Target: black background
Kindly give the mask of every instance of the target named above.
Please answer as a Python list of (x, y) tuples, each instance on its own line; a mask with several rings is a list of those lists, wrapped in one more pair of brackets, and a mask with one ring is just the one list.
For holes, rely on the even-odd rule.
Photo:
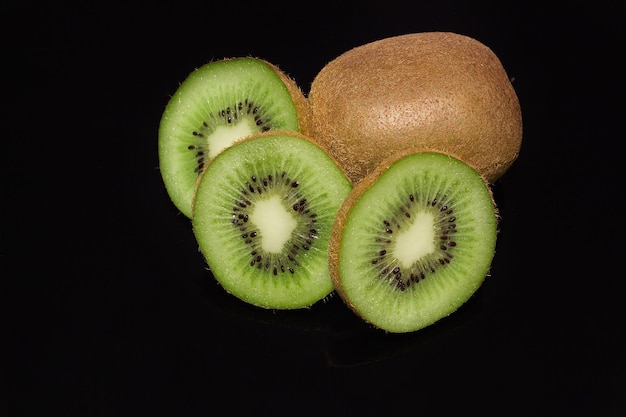
[[(3, 48), (2, 226), (0, 258), (7, 312), (3, 314), (5, 406), (10, 416), (63, 416), (312, 415), (335, 416), (428, 415), (516, 415), (617, 416), (626, 412), (623, 331), (624, 204), (622, 143), (624, 138), (624, 6), (617, 1), (558, 5), (503, 2), (488, 5), (462, 1), (400, 2), (389, 1), (315, 3), (221, 2), (84, 5), (23, 3), (2, 6)], [(197, 249), (189, 221), (172, 206), (159, 176), (156, 131), (168, 98), (192, 69), (216, 58), (250, 55), (261, 57), (282, 67), (307, 92), (316, 73), (331, 59), (354, 46), (388, 36), (434, 30), (464, 33), (488, 45), (500, 58), (519, 96), (524, 119), (524, 137), (520, 158), (493, 188), (503, 221), (490, 277), (465, 306), (439, 323), (413, 334), (388, 335), (367, 327), (335, 297), (306, 311), (265, 311), (250, 307), (228, 295), (215, 283)]]

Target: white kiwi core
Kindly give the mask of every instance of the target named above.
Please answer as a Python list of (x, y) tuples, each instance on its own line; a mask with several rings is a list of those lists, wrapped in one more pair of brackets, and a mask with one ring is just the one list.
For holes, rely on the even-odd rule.
[(415, 217), (413, 222), (408, 229), (404, 231), (396, 237), (393, 252), (396, 258), (399, 260), (403, 267), (408, 268), (421, 258), (435, 251), (435, 237), (434, 218), (433, 214), (426, 212), (419, 212)]
[(262, 240), (262, 249), (267, 252), (274, 253), (280, 253), (284, 245), (290, 238), (292, 233), (297, 226), (297, 221), (292, 214), (288, 212), (281, 201), (279, 196), (275, 195), (256, 202), (253, 212), (251, 213), (250, 220), (259, 230), (259, 234)]
[(251, 135), (256, 132), (251, 125), (250, 122), (242, 122), (225, 126), (217, 126), (212, 134), (208, 138), (209, 143), (210, 143), (208, 155), (210, 159), (212, 159), (235, 142), (241, 139)]

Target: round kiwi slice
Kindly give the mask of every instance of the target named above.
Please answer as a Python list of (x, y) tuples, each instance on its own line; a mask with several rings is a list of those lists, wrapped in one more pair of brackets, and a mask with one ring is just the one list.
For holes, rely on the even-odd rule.
[(352, 187), (345, 174), (325, 151), (307, 137), (299, 133), (272, 131), (247, 138), (224, 150), (205, 169), (198, 184), (192, 218), (192, 226), (200, 248), (216, 280), (231, 294), (249, 303), (260, 307), (276, 309), (292, 309), (309, 307), (334, 291), (328, 265), (328, 245), (336, 212)]
[(491, 184), (506, 172), (519, 155), (522, 137), (522, 118), (519, 100), (501, 61), (490, 48), (473, 38), (451, 32), (420, 32), (385, 38), (350, 49), (332, 60), (321, 69), (312, 82), (308, 97), (313, 113), (313, 136), (328, 149), (345, 170), (354, 184), (374, 169), (384, 159), (403, 149), (418, 147), (425, 147), (456, 155), (475, 168)]
[(308, 102), (294, 80), (276, 66), (262, 59), (250, 57), (243, 57), (213, 61), (193, 71), (182, 83), (168, 102), (161, 119), (158, 135), (158, 150), (160, 169), (168, 194), (176, 207), (187, 217), (191, 217), (192, 200), (198, 178), (203, 169), (215, 156), (238, 140), (257, 133), (273, 130), (291, 130), (306, 133), (310, 117)]
[(491, 191), (485, 181), (473, 168), (456, 158), (437, 152), (413, 152), (407, 150), (386, 160), (373, 172), (356, 185), (338, 211), (329, 249), (331, 274), (337, 291), (349, 307), (369, 323), (388, 332), (401, 333), (421, 329), (452, 313), (465, 303), (480, 286), (488, 273), (495, 250), (498, 217)]

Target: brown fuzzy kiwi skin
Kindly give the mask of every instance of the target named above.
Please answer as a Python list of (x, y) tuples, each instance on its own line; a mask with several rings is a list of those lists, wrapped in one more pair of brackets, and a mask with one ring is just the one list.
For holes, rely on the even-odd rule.
[(347, 51), (325, 65), (313, 80), (308, 96), (312, 111), (313, 136), (323, 143), (344, 167), (353, 183), (358, 182), (370, 172), (385, 158), (407, 147), (421, 146), (458, 155), (460, 159), (475, 167), (489, 183), (493, 183), (504, 174), (518, 157), (522, 138), (522, 118), (519, 100), (500, 60), (490, 48), (471, 37), (449, 32), (423, 32), (390, 37), (359, 46)]
[[(343, 227), (348, 217), (353, 206), (368, 189), (375, 184), (378, 179), (397, 161), (406, 156), (422, 152), (431, 152), (440, 153), (462, 161), (458, 156), (448, 152), (443, 152), (436, 149), (424, 147), (414, 147), (402, 149), (392, 155), (385, 158), (370, 172), (357, 183), (353, 187), (353, 188), (344, 201), (337, 212), (329, 241), (328, 258), (329, 256), (329, 270), (335, 291), (349, 308), (357, 315), (367, 322), (365, 318), (360, 315), (359, 311), (350, 301), (344, 291), (339, 271), (340, 255), (340, 250), (343, 233)], [(481, 176), (489, 193), (494, 209), (497, 225), (500, 222), (500, 218), (491, 187), (486, 178)]]
[(313, 130), (312, 127), (312, 110), (308, 100), (301, 88), (294, 78), (275, 64), (260, 58), (256, 59), (260, 59), (272, 68), (283, 82), (290, 93), (297, 111), (301, 133), (308, 136), (312, 135)]

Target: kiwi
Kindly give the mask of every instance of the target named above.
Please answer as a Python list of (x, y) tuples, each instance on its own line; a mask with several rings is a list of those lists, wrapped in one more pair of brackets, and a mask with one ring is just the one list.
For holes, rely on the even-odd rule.
[(519, 100), (501, 62), (492, 50), (476, 39), (450, 32), (421, 32), (386, 38), (348, 50), (325, 65), (313, 80), (308, 96), (313, 116), (312, 127), (314, 136), (340, 163), (354, 183), (358, 182), (384, 159), (403, 149), (418, 147), (425, 147), (456, 155), (477, 170), (488, 182), (493, 183), (504, 174), (518, 157), (522, 138), (522, 120)]
[(457, 158), (440, 152), (404, 150), (382, 162), (377, 168), (354, 187), (338, 211), (329, 247), (331, 276), (338, 294), (353, 311), (373, 326), (391, 333), (404, 333), (418, 330), (432, 324), (455, 311), (470, 298), (481, 285), (488, 273), (494, 256), (498, 223), (497, 209), (489, 186), (476, 170)]
[(182, 83), (168, 102), (161, 119), (158, 134), (158, 153), (161, 174), (167, 191), (175, 206), (187, 217), (191, 217), (193, 195), (199, 175), (215, 156), (238, 140), (257, 133), (273, 130), (292, 130), (308, 134), (311, 114), (307, 100), (294, 80), (276, 66), (260, 58), (241, 57), (212, 61), (193, 71)]
[(246, 138), (221, 152), (205, 169), (197, 185), (192, 218), (193, 230), (201, 251), (213, 275), (226, 291), (246, 302), (260, 307), (272, 309), (294, 309), (308, 307), (329, 295), (334, 289), (328, 266), (328, 246), (336, 212), (352, 187), (346, 175), (324, 149), (301, 133), (284, 131), (271, 131)]

